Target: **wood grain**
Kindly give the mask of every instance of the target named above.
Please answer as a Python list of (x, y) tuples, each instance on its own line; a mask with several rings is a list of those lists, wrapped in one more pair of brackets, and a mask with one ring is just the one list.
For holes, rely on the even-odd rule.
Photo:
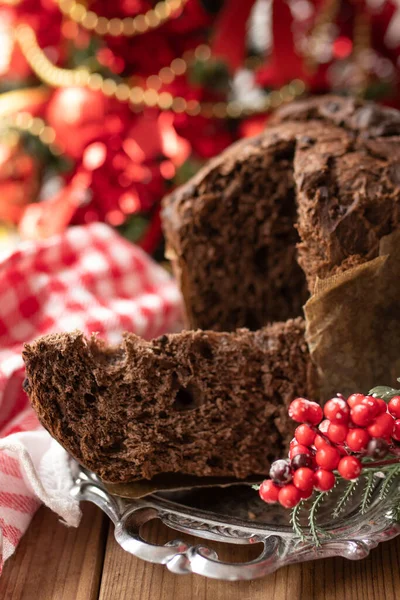
[(68, 528), (60, 523), (58, 516), (45, 507), (39, 509), (13, 557), (6, 562), (0, 582), (0, 599), (8, 600), (97, 600), (105, 548), (107, 519), (96, 506), (82, 503), (83, 517), (79, 528)]
[[(263, 579), (251, 582), (225, 582), (210, 580), (195, 575), (179, 576), (172, 574), (163, 566), (149, 564), (134, 558), (119, 547), (114, 540), (113, 527), (95, 506), (83, 504), (84, 517), (79, 529), (68, 529), (59, 522), (57, 516), (43, 508), (39, 510), (15, 554), (6, 564), (0, 582), (0, 600), (192, 600), (319, 600), (397, 600), (400, 596), (400, 538), (380, 545), (366, 560), (353, 562), (343, 559), (330, 559), (289, 566)], [(253, 559), (258, 553), (257, 546), (237, 546), (208, 542), (224, 560), (244, 561)], [(193, 544), (195, 538), (172, 532), (156, 520), (145, 525), (143, 534), (150, 542), (161, 544), (178, 536)]]
[[(400, 580), (400, 538), (380, 545), (368, 558), (362, 561), (353, 561), (337, 558), (292, 565), (260, 580), (249, 582), (226, 582), (211, 580), (195, 575), (178, 576), (171, 573), (163, 566), (147, 564), (124, 552), (116, 543), (113, 536), (113, 527), (110, 526), (106, 549), (99, 600), (130, 600), (134, 599), (147, 600), (218, 600), (380, 600), (395, 600), (399, 598)], [(233, 546), (211, 542), (206, 542), (217, 551), (221, 559), (245, 561), (254, 558), (254, 547)], [(182, 539), (193, 542), (193, 538), (179, 534), (174, 535), (158, 521), (153, 521), (148, 526), (146, 539), (152, 542), (161, 544), (178, 536)]]

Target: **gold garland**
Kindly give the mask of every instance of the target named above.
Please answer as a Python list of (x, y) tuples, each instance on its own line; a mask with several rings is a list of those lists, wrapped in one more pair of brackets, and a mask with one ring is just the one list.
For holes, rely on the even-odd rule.
[(226, 117), (237, 118), (247, 115), (264, 113), (303, 94), (305, 90), (305, 85), (303, 81), (296, 79), (281, 88), (266, 95), (262, 106), (255, 110), (250, 110), (242, 104), (236, 101), (211, 103), (194, 100), (187, 100), (180, 96), (174, 96), (167, 91), (159, 92), (155, 89), (144, 89), (139, 86), (131, 86), (125, 83), (118, 83), (110, 78), (105, 78), (99, 74), (90, 72), (86, 69), (77, 69), (73, 70), (56, 67), (47, 57), (38, 44), (34, 30), (29, 25), (20, 25), (16, 31), (16, 38), (27, 61), (39, 79), (53, 87), (83, 86), (96, 91), (100, 90), (105, 96), (118, 98), (118, 100), (130, 102), (134, 108), (147, 107), (156, 107), (162, 110), (171, 110), (176, 113), (185, 113), (189, 115), (197, 115), (201, 114), (207, 117), (226, 118)]
[(145, 14), (140, 14), (134, 17), (116, 18), (109, 19), (103, 16), (99, 16), (94, 12), (87, 9), (85, 5), (75, 0), (56, 0), (61, 12), (67, 17), (87, 30), (95, 33), (99, 35), (124, 36), (136, 36), (157, 28), (179, 13), (178, 11), (184, 7), (188, 0), (165, 0), (157, 3), (154, 8), (149, 10)]
[(28, 112), (23, 111), (16, 114), (2, 116), (0, 119), (1, 128), (0, 133), (5, 132), (11, 129), (15, 129), (19, 132), (26, 132), (38, 138), (43, 144), (47, 146), (52, 153), (56, 156), (62, 155), (62, 149), (56, 142), (56, 134), (54, 129), (48, 125), (40, 118), (34, 117)]

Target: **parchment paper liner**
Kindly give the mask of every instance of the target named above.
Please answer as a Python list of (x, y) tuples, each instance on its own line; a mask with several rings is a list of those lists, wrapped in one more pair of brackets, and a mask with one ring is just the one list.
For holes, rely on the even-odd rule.
[(356, 392), (366, 392), (377, 385), (385, 385), (396, 387), (396, 381), (400, 374), (400, 231), (381, 238), (379, 256), (368, 262), (326, 279), (317, 281), (314, 294), (308, 301), (304, 308), (306, 320), (306, 337), (314, 364), (317, 370), (320, 398), (326, 400), (336, 393), (341, 391), (344, 395)]

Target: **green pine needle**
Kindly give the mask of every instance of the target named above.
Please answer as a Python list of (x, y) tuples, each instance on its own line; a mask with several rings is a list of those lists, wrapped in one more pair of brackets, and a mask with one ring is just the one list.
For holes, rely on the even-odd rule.
[(320, 492), (316, 497), (310, 509), (309, 518), (309, 524), (311, 537), (313, 542), (316, 547), (320, 547), (321, 545), (319, 534), (324, 533), (322, 529), (317, 526), (316, 518), (316, 514), (319, 507), (323, 500), (326, 496), (326, 492)]
[(400, 465), (396, 465), (386, 471), (386, 475), (381, 487), (379, 494), (379, 499), (384, 500), (387, 496), (389, 492), (394, 479), (400, 474)]
[(306, 541), (306, 537), (304, 532), (301, 526), (299, 518), (299, 514), (304, 505), (304, 501), (301, 501), (300, 503), (293, 508), (291, 515), (291, 523), (294, 531), (297, 536), (304, 542)]
[(371, 471), (366, 476), (366, 483), (363, 492), (361, 506), (361, 514), (365, 514), (368, 509), (370, 505), (371, 500), (373, 491), (375, 487), (374, 480), (374, 475)]
[(345, 508), (347, 504), (354, 492), (359, 482), (358, 479), (349, 482), (344, 493), (339, 500), (333, 511), (332, 516), (334, 519), (338, 518)]

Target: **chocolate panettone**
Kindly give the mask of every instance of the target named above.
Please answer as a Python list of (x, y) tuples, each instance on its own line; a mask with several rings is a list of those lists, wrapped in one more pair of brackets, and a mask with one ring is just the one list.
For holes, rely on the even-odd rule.
[(276, 323), (257, 332), (242, 330), (232, 333), (191, 331), (164, 336), (149, 343), (129, 333), (119, 347), (107, 347), (94, 338), (87, 340), (80, 332), (48, 335), (25, 347), (24, 354), (27, 376), (26, 388), (41, 422), (49, 431), (78, 461), (110, 482), (125, 482), (170, 472), (202, 476), (234, 476), (242, 478), (250, 474), (265, 473), (272, 458), (287, 449), (292, 433), (286, 409), (295, 394), (305, 394), (311, 365), (304, 337), (304, 321), (298, 319), (284, 323)]
[(277, 112), (262, 135), (239, 142), (213, 160), (190, 181), (165, 199), (162, 219), (169, 253), (184, 296), (188, 327), (231, 331), (238, 327), (247, 327), (254, 330), (270, 322), (298, 316), (302, 313), (302, 306), (313, 288), (316, 277), (323, 278), (376, 257), (380, 238), (399, 226), (400, 218), (400, 112), (350, 98), (324, 96), (294, 103)]
[[(108, 348), (94, 338), (87, 341), (81, 333), (50, 335), (26, 346), (27, 390), (42, 423), (75, 458), (109, 482), (124, 482), (170, 472), (198, 475), (243, 477), (267, 471), (271, 456), (281, 456), (292, 435), (287, 418), (287, 404), (296, 396), (314, 397), (315, 371), (306, 342), (302, 306), (312, 292), (317, 279), (340, 273), (377, 257), (380, 239), (400, 227), (400, 112), (349, 98), (322, 97), (298, 102), (277, 112), (263, 134), (237, 143), (207, 165), (194, 178), (164, 201), (163, 220), (168, 249), (185, 301), (187, 324), (192, 330), (146, 342), (128, 333), (121, 347)], [(346, 362), (345, 345), (340, 354)]]

